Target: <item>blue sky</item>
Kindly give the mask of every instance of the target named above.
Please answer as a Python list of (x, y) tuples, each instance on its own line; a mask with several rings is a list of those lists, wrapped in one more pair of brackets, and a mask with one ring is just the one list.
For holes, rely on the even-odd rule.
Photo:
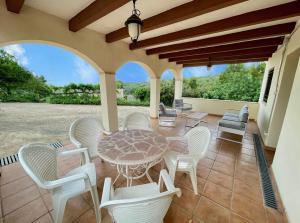
[[(15, 56), (18, 62), (36, 75), (43, 75), (49, 84), (57, 85), (61, 86), (72, 82), (75, 83), (99, 83), (99, 76), (96, 70), (84, 60), (71, 52), (58, 47), (44, 44), (27, 44), (23, 44), (11, 45), (4, 47), (5, 51)], [(130, 62), (121, 67), (116, 73), (116, 79), (125, 82), (145, 82), (149, 80), (149, 76), (143, 68), (137, 64)], [(215, 75), (225, 70), (226, 65), (214, 65), (209, 72), (206, 67), (198, 67), (184, 68), (183, 73), (184, 77), (200, 76)], [(168, 70), (162, 74), (162, 79), (173, 79), (173, 74)]]

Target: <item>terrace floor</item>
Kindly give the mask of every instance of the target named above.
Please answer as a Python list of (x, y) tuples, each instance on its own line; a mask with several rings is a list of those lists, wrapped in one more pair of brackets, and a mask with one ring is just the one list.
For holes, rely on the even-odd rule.
[[(176, 175), (175, 185), (182, 189), (182, 198), (174, 197), (173, 201), (165, 219), (165, 223), (232, 223), (265, 223), (284, 222), (282, 204), (277, 211), (264, 206), (256, 157), (251, 133), (257, 132), (256, 122), (250, 122), (247, 134), (242, 144), (238, 144), (217, 139), (215, 130), (219, 116), (208, 116), (206, 125), (214, 132), (207, 156), (199, 162), (198, 171), (198, 181), (199, 195), (194, 195), (190, 180), (188, 175), (180, 174)], [(18, 163), (1, 168), (0, 187), (1, 203), (0, 221), (7, 223), (52, 222), (51, 214), (52, 210), (51, 197), (49, 192), (38, 188), (34, 183), (25, 173)], [(84, 194), (68, 201), (64, 218), (64, 222), (82, 222), (86, 223), (95, 222), (92, 203), (89, 194)], [(106, 163), (96, 159), (97, 178), (99, 198), (101, 198), (104, 177), (115, 177), (117, 173), (115, 168)], [(168, 136), (183, 135), (188, 129), (184, 127), (185, 120), (179, 118), (175, 128), (157, 127), (157, 120), (152, 121), (153, 127), (162, 134)], [(65, 158), (59, 161), (61, 175), (79, 165), (79, 157)], [(159, 166), (155, 166), (151, 171), (152, 178), (157, 180)], [(108, 214), (102, 210), (103, 222), (110, 222)], [(267, 157), (269, 165), (272, 161), (274, 153), (268, 152)], [(125, 179), (117, 181), (116, 187), (125, 186)], [(147, 183), (144, 178), (135, 182), (136, 184)], [(67, 148), (72, 148), (70, 144)]]

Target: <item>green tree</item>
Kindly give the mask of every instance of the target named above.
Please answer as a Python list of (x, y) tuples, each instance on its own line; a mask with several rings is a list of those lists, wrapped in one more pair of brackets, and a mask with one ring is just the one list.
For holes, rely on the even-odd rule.
[(135, 98), (139, 99), (139, 100), (144, 102), (146, 101), (150, 101), (150, 91), (149, 87), (145, 87), (146, 86), (142, 87), (139, 87), (134, 90), (133, 94), (135, 97)]
[(175, 85), (175, 81), (174, 79), (172, 80), (161, 80), (160, 89), (160, 101), (164, 103), (164, 104), (168, 106), (172, 106), (174, 98)]

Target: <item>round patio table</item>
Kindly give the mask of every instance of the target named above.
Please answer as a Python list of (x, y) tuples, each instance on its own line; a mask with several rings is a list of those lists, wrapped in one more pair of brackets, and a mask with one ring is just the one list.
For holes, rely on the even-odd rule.
[(150, 182), (153, 182), (148, 172), (149, 168), (160, 162), (164, 153), (167, 149), (168, 142), (166, 138), (159, 134), (152, 131), (142, 130), (126, 130), (124, 131), (119, 131), (103, 137), (98, 144), (98, 154), (100, 158), (108, 162), (117, 166), (118, 175), (114, 181), (114, 184), (121, 175), (127, 179), (127, 186), (131, 185), (133, 180), (140, 178), (146, 175)]

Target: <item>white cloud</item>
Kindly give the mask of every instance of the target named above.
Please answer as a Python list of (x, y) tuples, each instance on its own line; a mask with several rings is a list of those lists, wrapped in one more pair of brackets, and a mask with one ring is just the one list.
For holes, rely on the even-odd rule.
[(15, 45), (11, 45), (3, 47), (4, 51), (5, 51), (9, 54), (15, 57), (17, 62), (21, 65), (25, 66), (29, 64), (29, 60), (27, 56), (26, 57), (26, 52), (24, 48), (19, 44), (13, 44)]
[(76, 74), (79, 75), (80, 78), (82, 82), (87, 83), (94, 83), (98, 82), (99, 78), (99, 76), (96, 70), (88, 63), (84, 60), (76, 56), (74, 59), (74, 63), (76, 71)]

